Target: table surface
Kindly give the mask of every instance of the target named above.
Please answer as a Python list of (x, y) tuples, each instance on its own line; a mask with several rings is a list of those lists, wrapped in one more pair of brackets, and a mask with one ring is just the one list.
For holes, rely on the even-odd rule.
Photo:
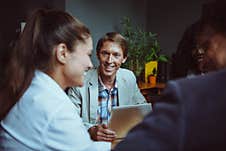
[(155, 88), (160, 89), (164, 89), (166, 85), (165, 83), (158, 83), (154, 84), (141, 82), (138, 82), (138, 86), (140, 89), (141, 90), (150, 89)]
[(141, 92), (147, 101), (147, 102), (152, 103), (156, 102), (157, 98), (157, 96), (159, 97), (166, 86), (166, 83), (158, 83), (154, 84), (141, 82), (138, 82), (138, 86)]

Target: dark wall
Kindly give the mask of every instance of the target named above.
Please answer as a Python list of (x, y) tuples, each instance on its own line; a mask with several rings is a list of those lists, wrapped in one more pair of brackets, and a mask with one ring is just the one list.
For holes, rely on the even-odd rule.
[[(20, 10), (21, 4), (19, 1), (12, 2), (8, 1), (5, 1), (4, 3), (0, 5), (0, 15), (1, 21), (0, 28), (1, 48), (5, 48), (6, 46), (9, 42), (10, 40), (15, 38), (15, 29), (17, 28), (17, 24), (18, 18), (21, 18), (21, 14)], [(2, 52), (2, 49), (1, 50)]]
[[(123, 16), (130, 16), (134, 24), (140, 25), (147, 30), (158, 34), (160, 45), (164, 53), (171, 57), (172, 53), (176, 51), (177, 45), (185, 29), (196, 20), (199, 18), (201, 11), (202, 4), (208, 0), (112, 0), (108, 1), (104, 0), (95, 0), (95, 2), (92, 0), (66, 0), (66, 11), (77, 17), (88, 26), (91, 30), (93, 36), (94, 42), (94, 48), (96, 45), (97, 39), (106, 32), (113, 31), (118, 31), (120, 26), (120, 18)], [(94, 55), (92, 57), (95, 65), (97, 62), (94, 51)]]
[[(90, 0), (66, 0), (66, 10), (74, 16), (78, 18), (84, 23), (88, 26), (91, 31), (94, 43), (94, 50), (98, 39), (107, 32), (113, 31), (117, 31), (121, 28), (120, 21), (121, 20), (123, 16), (127, 16), (131, 17), (133, 23), (144, 27), (145, 29), (146, 23), (146, 0), (94, 0), (96, 1)], [(94, 52), (93, 50), (92, 61), (94, 62), (94, 66), (98, 64), (98, 62), (96, 58), (95, 51)]]
[(9, 42), (15, 39), (17, 35), (17, 29), (20, 28), (20, 23), (21, 21), (25, 21), (28, 15), (36, 8), (57, 8), (63, 10), (65, 9), (65, 0), (47, 0), (49, 1), (43, 0), (19, 0), (15, 1), (9, 0), (2, 3), (1, 2), (0, 11), (0, 16), (1, 20), (0, 29), (0, 36), (3, 41), (1, 41), (1, 47), (6, 47)]
[(23, 12), (23, 16), (25, 16), (25, 17), (29, 15), (35, 8), (57, 8), (55, 9), (65, 10), (65, 0), (19, 0), (24, 2), (23, 3), (23, 4), (21, 8), (21, 12)]
[(0, 29), (0, 78), (1, 76), (2, 67), (7, 66), (5, 63), (7, 61), (9, 52), (10, 52), (11, 48), (9, 47), (14, 40), (16, 40), (17, 37), (20, 31), (20, 24), (22, 21), (26, 21), (26, 19), (28, 16), (34, 9), (39, 8), (55, 8), (63, 10), (65, 10), (65, 0), (14, 0), (9, 0), (1, 2), (0, 9), (0, 16), (1, 20)]
[(171, 56), (174, 51), (175, 53), (178, 43), (181, 38), (183, 33), (187, 27), (193, 23), (200, 17), (202, 5), (206, 0), (172, 0), (168, 1), (164, 0), (149, 0), (148, 2), (147, 21), (147, 30), (157, 33), (158, 33), (159, 37), (160, 44), (163, 51), (165, 53)]

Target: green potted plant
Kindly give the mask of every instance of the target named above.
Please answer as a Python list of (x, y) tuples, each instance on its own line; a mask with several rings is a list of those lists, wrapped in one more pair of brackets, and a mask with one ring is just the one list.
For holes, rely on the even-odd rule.
[(163, 62), (168, 62), (168, 57), (166, 55), (162, 54), (160, 54), (161, 51), (159, 43), (157, 39), (154, 39), (153, 43), (152, 44), (151, 50), (150, 52), (152, 53), (148, 54), (148, 56), (146, 58), (147, 61), (155, 61), (160, 62), (158, 61)]
[(132, 26), (130, 17), (123, 17), (121, 21), (122, 27), (122, 34), (126, 39), (128, 43), (128, 58), (126, 62), (123, 66), (124, 67), (129, 69), (133, 71), (137, 77), (140, 76), (141, 71), (145, 69), (145, 64), (150, 61), (166, 61), (168, 60), (166, 56), (164, 55), (160, 55), (160, 51), (161, 51), (159, 43), (157, 39), (157, 34), (150, 32), (145, 31), (141, 28), (137, 26), (136, 27)]
[[(144, 74), (144, 80), (142, 81), (149, 82), (148, 77), (151, 76), (156, 79), (157, 79), (158, 69), (158, 64), (162, 62), (168, 62), (168, 59), (166, 55), (160, 54), (161, 51), (159, 43), (157, 40), (158, 39), (155, 39), (151, 48), (151, 53), (147, 56), (145, 65)], [(153, 70), (155, 70), (154, 74), (153, 75)], [(151, 83), (155, 83), (157, 82), (153, 82)]]

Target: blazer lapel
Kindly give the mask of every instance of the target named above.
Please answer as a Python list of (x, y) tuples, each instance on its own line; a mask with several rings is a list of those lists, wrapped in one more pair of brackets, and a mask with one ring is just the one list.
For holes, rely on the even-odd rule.
[(129, 87), (128, 89), (126, 82), (127, 84), (127, 82), (126, 78), (122, 75), (121, 76), (120, 69), (117, 73), (116, 78), (118, 85), (117, 83), (118, 89), (118, 97), (119, 105), (126, 105), (128, 101), (129, 100), (125, 100), (128, 99), (127, 95), (129, 94)]
[(90, 112), (89, 115), (90, 119), (88, 120), (96, 120), (97, 115), (98, 101), (98, 79), (97, 70), (92, 76), (90, 79), (88, 88), (89, 98), (90, 102), (88, 103), (90, 104), (89, 107)]

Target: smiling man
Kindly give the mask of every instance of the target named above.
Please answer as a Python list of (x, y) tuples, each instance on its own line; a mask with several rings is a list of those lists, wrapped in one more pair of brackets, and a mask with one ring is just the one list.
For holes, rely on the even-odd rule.
[(146, 102), (137, 85), (135, 76), (134, 76), (133, 72), (119, 67), (126, 61), (127, 57), (127, 45), (126, 41), (123, 36), (115, 32), (107, 33), (98, 41), (96, 50), (98, 59), (100, 64), (97, 69), (93, 69), (87, 72), (85, 81), (85, 85), (81, 88), (75, 87), (69, 89), (68, 94), (73, 102), (77, 107), (79, 113), (82, 118), (85, 125), (92, 139), (96, 141), (113, 141), (116, 136), (115, 132), (107, 128), (107, 124), (109, 120), (112, 107), (116, 106), (125, 105), (137, 104)]

